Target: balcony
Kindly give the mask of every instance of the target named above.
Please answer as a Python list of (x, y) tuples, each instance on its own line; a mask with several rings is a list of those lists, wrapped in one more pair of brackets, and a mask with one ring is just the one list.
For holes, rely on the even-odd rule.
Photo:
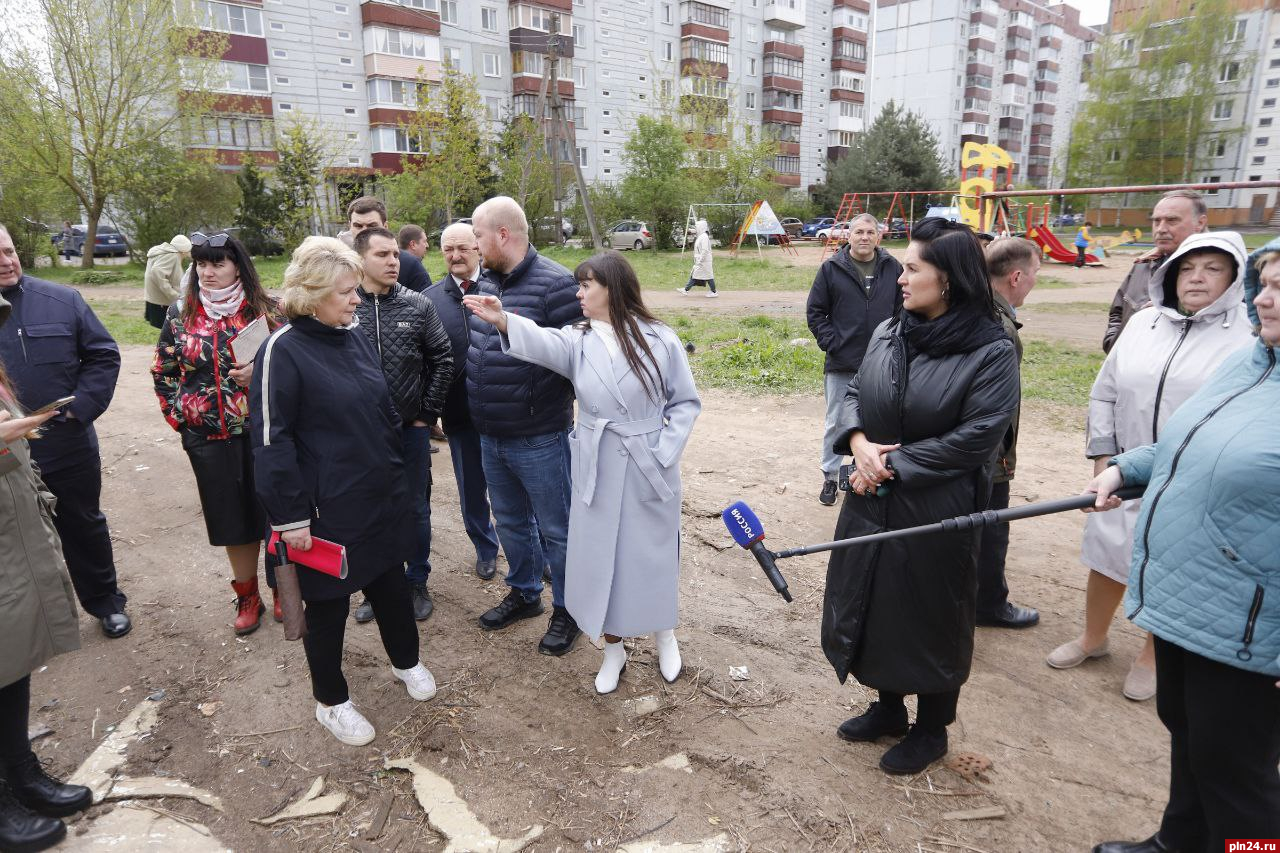
[(1056, 108), (1054, 104), (1046, 102), (1038, 102), (1033, 105), (1033, 113), (1039, 116), (1052, 116), (1056, 114)]
[(405, 8), (399, 5), (383, 2), (363, 2), (360, 7), (362, 26), (383, 25), (394, 28), (439, 35), (441, 30), (441, 23), (437, 13)]
[(1048, 158), (1051, 154), (1051, 147), (1047, 144), (1037, 144), (1038, 137), (1032, 137), (1028, 153), (1034, 157), (1041, 157)]
[(850, 147), (841, 145), (834, 145), (827, 148), (827, 159), (834, 162), (845, 157), (849, 153)]
[(681, 25), (681, 38), (696, 38), (724, 44), (729, 44), (729, 29), (721, 28), (698, 22), (686, 22)]
[(1004, 130), (1021, 132), (1025, 125), (1024, 119), (1020, 117), (1008, 116), (1001, 116), (998, 121), (999, 127), (1003, 132)]
[(763, 110), (762, 117), (763, 122), (790, 125), (799, 125), (802, 123), (803, 115), (802, 111), (795, 111), (776, 108), (767, 108)]
[(792, 29), (803, 27), (805, 23), (805, 0), (766, 0), (764, 15), (765, 25)]
[(763, 48), (764, 57), (777, 56), (803, 61), (804, 57), (804, 49), (803, 45), (774, 40), (765, 42)]
[(867, 0), (833, 0), (833, 8), (849, 8), (859, 12), (869, 14), (871, 10), (871, 3)]
[(803, 92), (803, 81), (800, 79), (774, 74), (766, 74), (763, 78), (763, 89), (773, 89), (788, 92), (799, 93)]
[(964, 122), (961, 126), (961, 132), (962, 136), (980, 136), (985, 139), (988, 135), (989, 129), (989, 124), (982, 122)]

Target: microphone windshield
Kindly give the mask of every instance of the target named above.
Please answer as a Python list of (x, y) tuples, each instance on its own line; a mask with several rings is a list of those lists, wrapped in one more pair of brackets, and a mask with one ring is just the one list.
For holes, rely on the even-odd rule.
[(749, 548), (752, 544), (765, 538), (763, 527), (756, 515), (744, 501), (736, 501), (722, 512), (722, 519), (735, 542), (744, 548)]

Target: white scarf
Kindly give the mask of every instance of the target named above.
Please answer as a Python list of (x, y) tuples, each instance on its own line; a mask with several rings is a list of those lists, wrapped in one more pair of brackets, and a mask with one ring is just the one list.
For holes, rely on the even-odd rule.
[(244, 300), (244, 294), (242, 282), (238, 279), (231, 285), (222, 289), (209, 288), (201, 285), (199, 289), (199, 296), (204, 307), (209, 316), (215, 319), (231, 316), (238, 312)]
[(602, 342), (604, 343), (607, 351), (611, 358), (616, 357), (621, 351), (617, 337), (617, 333), (611, 324), (605, 321), (597, 320), (591, 320), (591, 329), (599, 334)]

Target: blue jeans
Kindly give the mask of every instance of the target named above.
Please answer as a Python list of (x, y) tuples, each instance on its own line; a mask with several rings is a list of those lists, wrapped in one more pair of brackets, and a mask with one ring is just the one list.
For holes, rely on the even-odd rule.
[(431, 569), (429, 558), (431, 542), (431, 519), (430, 500), (431, 484), (430, 451), (429, 447), (431, 428), (425, 427), (404, 426), (402, 432), (406, 476), (415, 532), (415, 544), (412, 556), (406, 565), (405, 576), (411, 585), (426, 585)]
[(551, 568), (554, 607), (563, 607), (566, 550), (571, 493), (569, 444), (566, 430), (538, 435), (515, 437), (480, 436), (483, 465), (498, 536), (510, 566), (505, 583), (523, 594), (527, 601), (540, 597), (543, 586), (541, 577), (545, 565)]
[(479, 560), (492, 560), (497, 558), (499, 544), (491, 519), (491, 513), (483, 465), (479, 432), (469, 428), (449, 428), (448, 441), (457, 486), (460, 506), (465, 530), (473, 545)]

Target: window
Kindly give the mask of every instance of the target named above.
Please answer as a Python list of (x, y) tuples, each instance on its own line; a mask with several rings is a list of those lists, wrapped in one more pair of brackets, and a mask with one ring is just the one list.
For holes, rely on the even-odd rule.
[(275, 83), (280, 86), (286, 86), (290, 85), (290, 78), (286, 76), (276, 75), (275, 78)]
[(498, 12), (495, 7), (481, 7), (481, 17), (482, 29), (489, 32), (498, 32)]
[(839, 115), (842, 117), (855, 118), (860, 119), (864, 117), (864, 105), (845, 101), (840, 101), (838, 109)]
[(270, 25), (270, 29), (273, 31), (282, 32), (285, 30), (285, 25), (281, 22), (272, 22)]
[(368, 101), (372, 104), (390, 104), (411, 109), (416, 108), (420, 91), (419, 84), (413, 81), (374, 78), (368, 80), (366, 84), (366, 92)]
[(1273, 69), (1280, 68), (1280, 58), (1270, 60), (1269, 65), (1269, 69)]
[(1240, 63), (1235, 61), (1222, 64), (1217, 82), (1223, 83), (1236, 81), (1239, 77)]
[(268, 79), (267, 66), (227, 61), (220, 61), (216, 71), (217, 78), (221, 81), (220, 90), (232, 92), (266, 93), (270, 91)]
[[(511, 66), (512, 74), (522, 74), (542, 76), (544, 72), (544, 55), (539, 53), (520, 51), (516, 51), (511, 54)], [(486, 64), (486, 76), (497, 76), (501, 72), (496, 70), (494, 74), (490, 75)]]
[(272, 54), (273, 58), (279, 59), (283, 59), (287, 58), (287, 51), (280, 49), (273, 49)]
[(344, 108), (344, 114), (348, 116), (356, 116), (356, 109), (353, 107)]
[(498, 54), (485, 52), (483, 55), (483, 72), (485, 77), (501, 77), (501, 71), (500, 58)]
[[(550, 32), (552, 17), (553, 13), (549, 10), (529, 6), (513, 5), (509, 7), (509, 24), (511, 29), (521, 28), (535, 30), (543, 32)], [(565, 13), (560, 13), (561, 32), (572, 32), (572, 24), (571, 17)]]
[(856, 73), (845, 70), (836, 71), (831, 85), (833, 89), (841, 89), (859, 92), (864, 91), (864, 78)]
[(757, 72), (757, 60), (754, 58), (748, 58), (748, 76), (756, 76)]
[(443, 61), (451, 68), (457, 70), (461, 69), (462, 59), (461, 52), (461, 48), (457, 47), (445, 47), (443, 50)]
[(1209, 145), (1211, 156), (1216, 159), (1220, 159), (1226, 157), (1226, 142), (1222, 140), (1217, 140), (1215, 141), (1211, 141)]
[(796, 79), (803, 79), (803, 61), (775, 55), (765, 56), (763, 71), (765, 75), (774, 75)]
[(1233, 101), (1229, 100), (1225, 100), (1215, 102), (1213, 112), (1213, 120), (1226, 120), (1231, 118), (1233, 110)]
[(798, 174), (800, 170), (799, 156), (778, 156), (773, 158), (771, 166), (774, 171), (786, 174)]
[(366, 52), (388, 54), (421, 59), (440, 60), (440, 45), (438, 37), (415, 32), (387, 29), (379, 27), (365, 28), (364, 37)]
[(577, 158), (579, 167), (585, 168), (588, 164), (587, 158), (588, 154), (588, 149), (585, 147), (577, 147)]
[(277, 105), (277, 109), (282, 112), (287, 112), (292, 111), (293, 108), (291, 103), (285, 102), (281, 102)]
[(341, 82), (341, 89), (345, 91), (354, 91), (354, 82)]
[(1121, 161), (1121, 151), (1117, 148), (1112, 148), (1108, 153), (1108, 162), (1117, 163)]
[(1269, 143), (1269, 137), (1255, 137), (1255, 147), (1266, 147)]
[(575, 63), (573, 68), (575, 85), (577, 87), (586, 87), (586, 68), (585, 64), (581, 64)]
[(660, 96), (667, 99), (672, 98), (673, 88), (672, 80), (664, 79), (660, 81)]
[(756, 92), (745, 92), (745, 107), (748, 109), (756, 109)]
[(587, 117), (586, 108), (575, 106), (573, 109), (573, 115), (572, 120), (577, 128), (587, 128)]
[(349, 11), (348, 6), (341, 4), (334, 4), (334, 12), (337, 14), (347, 14)]
[(349, 57), (340, 57), (338, 61), (340, 65), (347, 66), (353, 66), (353, 60)]
[(409, 153), (419, 153), (422, 149), (420, 138), (400, 128), (381, 127), (370, 130), (371, 142), (371, 151), (376, 152)]
[(1253, 165), (1265, 165), (1265, 156), (1253, 156), (1251, 163)]
[(662, 59), (665, 61), (673, 61), (673, 43), (669, 41), (664, 41), (662, 49)]
[(485, 99), (486, 117), (492, 121), (501, 121), (503, 117), (503, 101), (501, 97), (487, 96)]
[(729, 29), (729, 15), (728, 10), (698, 2), (687, 2), (683, 4), (684, 14), (684, 23), (696, 23), (724, 29)]
[(403, 6), (420, 9), (428, 11), (438, 11), (438, 0), (397, 0), (398, 4)]
[(1266, 80), (1266, 88), (1275, 88), (1280, 87), (1280, 78), (1271, 78)]
[(575, 46), (581, 45), (584, 39), (585, 31), (583, 26), (576, 24), (572, 26), (572, 36)]
[[(1205, 176), (1201, 183), (1212, 184), (1220, 183), (1220, 176)], [(1205, 195), (1211, 195), (1215, 196), (1219, 193), (1217, 189), (1212, 189), (1203, 191)]]
[(337, 33), (337, 38), (340, 40), (351, 40), (351, 35), (350, 31), (345, 31), (339, 30)]
[(1247, 20), (1241, 19), (1235, 20), (1231, 35), (1226, 39), (1230, 42), (1243, 41), (1245, 36), (1247, 25)]
[(728, 64), (728, 45), (722, 43), (706, 41), (697, 38), (683, 40), (681, 53), (682, 59), (691, 59), (715, 63)]
[(1272, 126), (1273, 120), (1270, 116), (1259, 120), (1259, 127), (1268, 127)]
[(662, 18), (662, 22), (668, 24), (672, 23), (672, 3), (661, 3)]
[(346, 139), (349, 141), (359, 141), (359, 132), (346, 132)]
[(1121, 52), (1126, 53), (1132, 53), (1134, 47), (1135, 41), (1133, 37), (1127, 37), (1121, 40), (1120, 47)]
[(1275, 107), (1276, 103), (1276, 99), (1274, 98), (1263, 99), (1262, 108), (1266, 109)]
[(261, 10), (225, 3), (207, 0), (203, 4), (202, 26), (207, 29), (231, 33), (258, 36), (263, 35)]
[(851, 59), (857, 61), (866, 61), (866, 44), (862, 42), (856, 42), (843, 39), (837, 39), (834, 44), (834, 50), (833, 57), (839, 59)]
[(759, 35), (758, 26), (753, 23), (748, 23), (746, 26), (746, 40), (753, 43), (759, 41)]
[[(274, 146), (274, 124), (270, 119), (256, 118), (202, 116), (192, 118), (188, 123), (184, 123), (184, 134), (189, 144), (199, 146), (234, 148), (268, 149)], [(282, 109), (288, 105), (281, 104)]]
[(445, 24), (452, 24), (456, 25), (458, 22), (458, 13), (457, 0), (440, 0), (440, 9), (439, 11), (441, 22)]

